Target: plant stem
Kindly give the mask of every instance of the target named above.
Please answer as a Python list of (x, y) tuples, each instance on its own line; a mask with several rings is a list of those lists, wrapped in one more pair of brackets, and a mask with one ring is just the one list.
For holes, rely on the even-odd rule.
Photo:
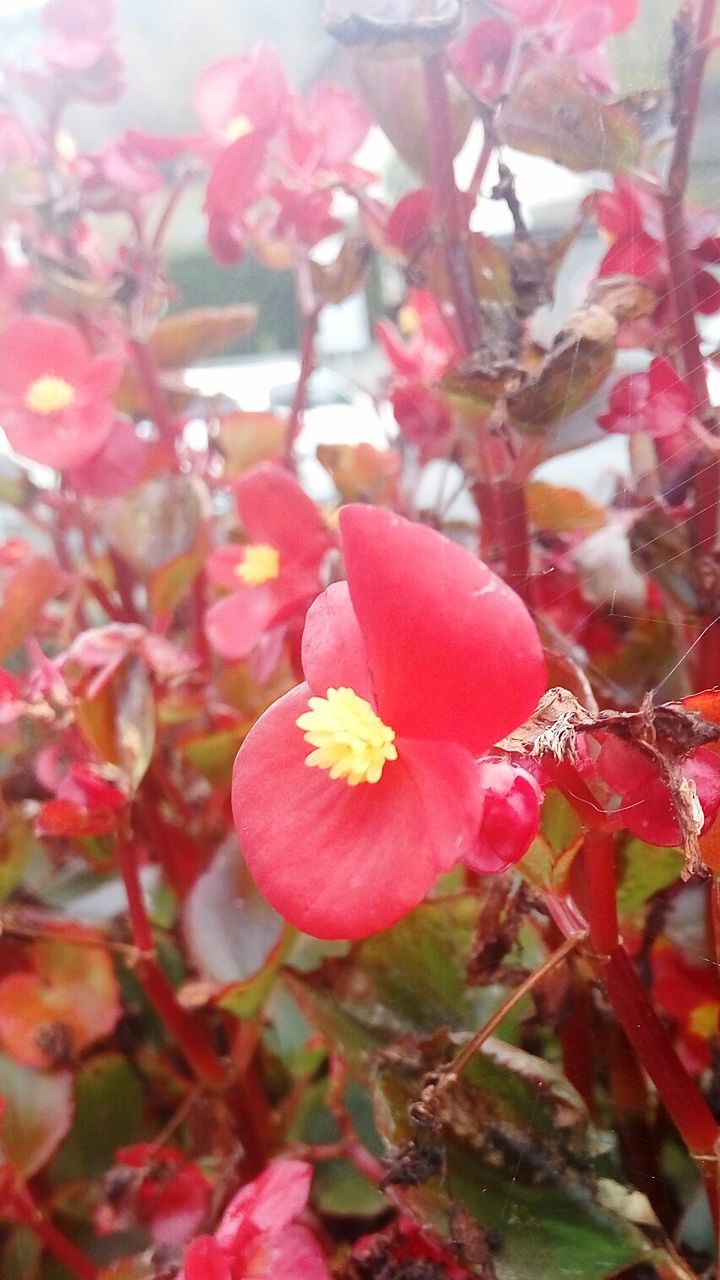
[(437, 53), (425, 59), (425, 80), (428, 115), (429, 146), (436, 222), (443, 239), (445, 259), (454, 311), (466, 353), (474, 351), (480, 344), (482, 336), (482, 321), (476, 304), (473, 276), (466, 245), (467, 228), (462, 199), (455, 180), (454, 165), (454, 144), (451, 112), (442, 53)]
[(494, 1013), (461, 1049), (447, 1067), (443, 1069), (442, 1079), (448, 1082), (459, 1075), (477, 1051), (502, 1023), (506, 1017), (542, 980), (568, 957), (585, 938), (587, 934), (579, 933), (566, 938), (557, 949), (508, 996)]
[[(316, 305), (304, 312), (301, 305), (302, 323), (302, 333), (300, 355), (300, 369), (294, 393), (285, 447), (286, 463), (294, 469), (293, 458), (293, 449), (302, 426), (303, 413), (306, 406), (308, 382), (315, 366), (315, 344), (317, 333), (320, 308)], [(298, 294), (302, 294), (299, 287)]]
[(608, 955), (619, 943), (618, 922), (616, 898), (615, 855), (613, 836), (601, 830), (592, 830), (585, 836), (582, 853), (587, 901), (587, 912), (591, 942), (601, 955)]
[(155, 955), (151, 924), (146, 911), (139, 874), (138, 849), (129, 839), (118, 842), (118, 859), (126, 889), (130, 919), (134, 940), (139, 952), (135, 968), (139, 981), (161, 1020), (199, 1080), (210, 1088), (222, 1087), (226, 1082), (227, 1073), (223, 1064), (206, 1041), (196, 1024), (178, 1002), (174, 991)]
[(37, 1235), (46, 1250), (52, 1254), (70, 1274), (80, 1280), (99, 1280), (100, 1272), (93, 1261), (85, 1254), (49, 1220), (35, 1203), (26, 1187), (18, 1187), (11, 1194), (12, 1209), (20, 1222)]
[[(680, 364), (691, 396), (694, 413), (709, 430), (715, 429), (716, 425), (708, 390), (700, 339), (695, 318), (697, 303), (693, 265), (689, 249), (684, 205), (705, 70), (710, 51), (717, 0), (698, 0), (692, 46), (685, 65), (677, 68), (680, 79), (675, 106), (677, 121), (672, 155), (661, 200), (670, 286), (669, 292), (674, 312)], [(720, 460), (713, 455), (695, 476), (695, 514), (694, 529), (696, 555), (712, 555), (717, 544), (720, 497)], [(697, 686), (720, 683), (720, 627), (712, 626), (701, 636), (696, 655)], [(708, 614), (699, 621), (704, 629), (712, 617)], [(678, 23), (686, 21), (686, 11), (681, 11)]]
[(133, 354), (138, 375), (151, 415), (161, 437), (165, 442), (174, 446), (176, 437), (176, 424), (165, 392), (160, 382), (152, 353), (147, 342), (134, 337), (129, 344)]

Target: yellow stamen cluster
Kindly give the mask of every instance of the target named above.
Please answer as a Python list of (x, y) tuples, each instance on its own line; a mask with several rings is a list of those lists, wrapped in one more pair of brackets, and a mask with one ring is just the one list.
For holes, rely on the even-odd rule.
[(265, 544), (254, 544), (246, 547), (243, 561), (236, 566), (235, 573), (247, 586), (258, 586), (275, 579), (279, 576), (280, 555), (275, 547)]
[(306, 757), (306, 765), (329, 770), (332, 779), (343, 778), (351, 787), (363, 782), (376, 783), (380, 780), (386, 762), (398, 759), (394, 731), (382, 722), (369, 703), (348, 687), (328, 688), (327, 698), (313, 697), (309, 700), (310, 710), (299, 717), (295, 724), (304, 731), (305, 742), (316, 749)]
[(42, 376), (31, 383), (25, 394), (25, 403), (34, 412), (47, 415), (67, 408), (75, 400), (75, 390), (65, 379), (51, 375)]
[(226, 142), (231, 143), (248, 134), (253, 132), (253, 124), (246, 115), (238, 115), (230, 120), (223, 130)]

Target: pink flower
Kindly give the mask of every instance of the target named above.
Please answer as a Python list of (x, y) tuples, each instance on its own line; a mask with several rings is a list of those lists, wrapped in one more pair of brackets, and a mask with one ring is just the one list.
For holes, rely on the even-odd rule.
[(312, 1175), (311, 1165), (299, 1161), (279, 1160), (271, 1165), (257, 1178), (242, 1189), (229, 1204), (214, 1235), (198, 1237), (188, 1248), (179, 1280), (273, 1280), (331, 1280), (319, 1243), (308, 1228), (295, 1222), (306, 1206)]
[(33, 316), (17, 320), (0, 335), (0, 423), (14, 448), (23, 455), (61, 470), (80, 465), (98, 452), (113, 430), (115, 412), (111, 397), (120, 380), (121, 364), (111, 356), (94, 357), (82, 336), (71, 326), (59, 320)]
[(289, 624), (294, 618), (302, 620), (309, 605), (322, 588), (322, 570), (326, 557), (335, 544), (315, 505), (286, 470), (275, 463), (263, 463), (249, 471), (234, 483), (239, 514), (249, 542), (228, 544), (214, 549), (207, 563), (208, 579), (231, 593), (211, 607), (206, 618), (207, 637), (214, 650), (228, 661), (245, 660), (268, 631)]
[(473, 846), (463, 858), (464, 864), (472, 870), (483, 872), (500, 872), (517, 862), (524, 856), (538, 832), (543, 792), (537, 781), (527, 771), (510, 759), (499, 757), (485, 757), (478, 762), (478, 783), (484, 795), (484, 805), (480, 828)]
[(522, 601), (480, 561), (434, 531), (379, 508), (352, 505), (341, 509), (340, 528), (348, 582), (331, 586), (309, 609), (303, 637), (302, 660), (306, 681), (272, 705), (252, 729), (237, 755), (233, 783), (233, 807), (241, 848), (259, 887), (274, 907), (297, 927), (322, 938), (354, 938), (385, 928), (417, 906), (437, 877), (475, 849), (484, 800), (476, 758), (530, 714), (545, 684), (545, 669), (537, 631)]

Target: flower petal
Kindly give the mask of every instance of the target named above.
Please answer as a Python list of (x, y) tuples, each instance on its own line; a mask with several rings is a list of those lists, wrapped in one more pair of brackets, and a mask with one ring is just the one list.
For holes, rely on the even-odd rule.
[(218, 1243), (228, 1253), (237, 1252), (237, 1244), (257, 1232), (280, 1231), (302, 1212), (307, 1202), (312, 1176), (312, 1167), (306, 1162), (294, 1160), (277, 1160), (269, 1165), (262, 1174), (241, 1189), (226, 1208), (215, 1236)]
[(456, 742), (479, 754), (529, 717), (545, 687), (546, 675), (539, 635), (522, 600), (479, 560), (435, 531), (379, 508), (353, 505), (341, 509), (340, 524), (350, 595), (366, 645), (379, 715), (399, 736)]
[(311, 690), (306, 683), (281, 698), (257, 722), (238, 753), (233, 780), (233, 809), (241, 848), (259, 888), (278, 911), (295, 926), (315, 936), (327, 938), (360, 938), (390, 925), (417, 905), (440, 873), (450, 868), (463, 854), (478, 828), (482, 804), (474, 759), (466, 752), (450, 745), (398, 740), (398, 760), (388, 763), (379, 782), (351, 787), (342, 779), (332, 780), (326, 770), (305, 765), (309, 749), (295, 721), (306, 710)]
[(240, 590), (215, 603), (207, 612), (205, 622), (206, 635), (213, 650), (227, 661), (239, 661), (246, 658), (273, 622), (276, 611), (275, 595), (269, 587), (260, 586)]
[(306, 617), (302, 640), (302, 663), (305, 676), (314, 693), (325, 697), (328, 688), (346, 686), (351, 688), (361, 697), (374, 704), (374, 699), (365, 645), (352, 605), (347, 582), (331, 584), (312, 604)]
[(288, 471), (275, 463), (267, 462), (251, 468), (234, 482), (233, 487), (241, 519), (251, 542), (271, 545), (278, 549), (282, 560), (291, 559), (295, 562), (320, 562), (332, 543), (330, 536), (315, 505)]

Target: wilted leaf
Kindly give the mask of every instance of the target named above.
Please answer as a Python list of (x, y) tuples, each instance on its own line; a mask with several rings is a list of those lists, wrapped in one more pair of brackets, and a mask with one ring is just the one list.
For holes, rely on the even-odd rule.
[[(361, 98), (370, 113), (408, 166), (416, 173), (424, 177), (429, 171), (428, 128), (428, 113), (422, 63), (413, 58), (400, 59), (389, 69), (386, 60), (364, 55), (355, 61), (354, 66), (356, 85)], [(457, 154), (463, 146), (474, 117), (472, 107), (466, 95), (453, 82), (449, 86), (453, 116), (453, 153)], [(398, 110), (398, 103), (402, 103), (402, 110)]]
[(197, 476), (161, 474), (136, 487), (131, 493), (109, 502), (105, 517), (105, 527), (109, 543), (133, 568), (140, 578), (151, 579), (160, 568), (191, 552), (199, 553), (205, 547), (206, 523), (210, 513), (209, 492)]
[(30, 555), (21, 562), (6, 582), (4, 594), (0, 607), (0, 661), (3, 661), (19, 647), (36, 626), (44, 606), (60, 590), (64, 576), (57, 566), (43, 556)]
[(310, 273), (314, 292), (317, 299), (324, 304), (340, 304), (364, 286), (370, 262), (370, 246), (366, 241), (356, 237), (347, 237), (343, 243), (335, 259), (329, 263), (310, 262)]
[[(474, 1274), (487, 1275), (482, 1263), (462, 1251), (462, 1239), (472, 1240), (474, 1232), (463, 1232), (460, 1241), (455, 1226), (460, 1206), (491, 1243), (492, 1261), (498, 1280), (558, 1280), (601, 1280), (637, 1263), (653, 1261), (653, 1252), (636, 1227), (601, 1205), (590, 1169), (598, 1145), (579, 1097), (558, 1071), (547, 1063), (497, 1041), (489, 1041), (475, 1058), (459, 1083), (446, 1093), (441, 1111), (443, 1126), (440, 1140), (445, 1173), (419, 1185), (405, 1187), (404, 1195), (420, 1222), (446, 1242)], [(386, 1069), (379, 1074), (376, 1093), (376, 1118), (385, 1141), (395, 1149), (413, 1139), (407, 1106), (418, 1094), (421, 1077)]]
[(208, 869), (199, 877), (187, 898), (183, 918), (183, 931), (193, 962), (201, 977), (223, 986), (247, 980), (262, 969), (281, 935), (283, 921), (258, 892), (242, 859), (235, 838), (225, 842), (218, 851)]
[(329, 34), (343, 44), (381, 50), (394, 56), (427, 55), (448, 42), (457, 31), (463, 12), (462, 0), (362, 0), (322, 0), (322, 15)]
[(613, 329), (596, 337), (567, 333), (561, 334), (535, 374), (518, 391), (508, 395), (508, 408), (512, 418), (520, 428), (529, 432), (543, 431), (561, 421), (589, 400), (611, 371), (614, 363), (616, 325)]
[(258, 310), (256, 306), (243, 304), (224, 307), (200, 307), (169, 316), (160, 321), (149, 343), (154, 359), (161, 368), (184, 369), (189, 365), (219, 354), (251, 334), (257, 322)]
[[(32, 969), (13, 972), (0, 979), (0, 1038), (6, 1051), (29, 1067), (45, 1068), (64, 1065), (91, 1044), (111, 1034), (120, 1015), (119, 991), (113, 966), (102, 946), (84, 946), (57, 938), (36, 940), (27, 950)], [(93, 939), (92, 931), (88, 930), (88, 941)]]
[(356, 502), (360, 501), (392, 505), (396, 495), (398, 482), (402, 467), (402, 460), (399, 454), (393, 450), (382, 451), (364, 443), (359, 445), (318, 445), (316, 456), (332, 477), (335, 486), (344, 502)]
[(225, 474), (231, 479), (259, 463), (279, 456), (283, 450), (288, 428), (287, 421), (269, 412), (243, 412), (239, 411), (221, 416), (218, 429), (218, 442), (225, 458)]
[(521, 151), (546, 157), (567, 168), (579, 172), (601, 169), (620, 171), (639, 164), (642, 153), (642, 136), (633, 118), (619, 106), (605, 103), (582, 82), (572, 62), (564, 60), (546, 60), (530, 69), (502, 105), (496, 120), (498, 135), (505, 144)]
[(31, 1177), (45, 1165), (70, 1128), (73, 1114), (73, 1077), (67, 1072), (46, 1074), (24, 1066), (4, 1054), (0, 1054), (0, 1097), (4, 1098), (5, 1108), (0, 1127), (0, 1159), (9, 1162), (23, 1178)]
[(76, 710), (76, 722), (82, 733), (103, 761), (116, 765), (123, 773), (130, 787), (136, 789), (143, 777), (151, 760), (155, 739), (155, 702), (147, 665), (139, 655), (131, 653), (119, 666), (111, 679), (105, 683), (97, 694), (78, 703)]
[(607, 519), (606, 511), (577, 490), (555, 486), (539, 481), (532, 481), (526, 487), (525, 493), (529, 519), (535, 529), (557, 533), (568, 534), (577, 531), (591, 533), (604, 527)]

